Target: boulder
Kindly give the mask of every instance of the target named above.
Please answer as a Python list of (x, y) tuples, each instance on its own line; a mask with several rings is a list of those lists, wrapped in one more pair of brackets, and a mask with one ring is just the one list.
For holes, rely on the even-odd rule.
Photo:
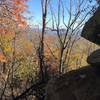
[(100, 65), (100, 49), (98, 49), (94, 51), (88, 56), (87, 60), (88, 64), (99, 67)]
[(98, 7), (96, 11), (90, 19), (88, 20), (83, 28), (81, 36), (90, 41), (99, 45), (100, 45), (100, 7)]
[(95, 68), (90, 66), (83, 68), (73, 71), (68, 72), (68, 73), (61, 76), (57, 78), (50, 80), (46, 88), (46, 95), (45, 100), (100, 100), (100, 77), (98, 77), (94, 69)]

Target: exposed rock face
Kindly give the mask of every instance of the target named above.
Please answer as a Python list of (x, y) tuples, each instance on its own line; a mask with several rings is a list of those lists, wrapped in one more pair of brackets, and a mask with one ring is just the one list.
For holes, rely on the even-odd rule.
[(100, 63), (100, 49), (98, 49), (96, 50), (89, 55), (87, 59), (87, 62), (91, 65), (99, 67)]
[(82, 37), (83, 37), (88, 40), (92, 42), (100, 45), (100, 7), (98, 7), (98, 8), (94, 14), (86, 23), (83, 29), (82, 33)]
[(100, 100), (100, 76), (99, 78), (95, 71), (95, 68), (93, 67), (85, 67), (87, 68), (83, 68), (79, 70), (73, 71), (70, 72), (66, 74), (61, 76), (58, 78), (56, 78), (50, 81), (47, 86), (47, 94), (45, 100)]

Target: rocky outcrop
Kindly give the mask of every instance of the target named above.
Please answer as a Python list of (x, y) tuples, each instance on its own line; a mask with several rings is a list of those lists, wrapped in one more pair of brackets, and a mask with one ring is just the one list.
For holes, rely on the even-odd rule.
[(49, 82), (47, 86), (46, 91), (47, 92), (45, 100), (100, 100), (100, 76), (99, 78), (95, 71), (95, 67), (86, 67), (75, 71), (72, 71), (68, 73), (57, 78), (53, 79)]
[(87, 21), (83, 29), (81, 36), (88, 40), (92, 42), (100, 45), (100, 7), (98, 7), (98, 8), (91, 18)]
[(100, 49), (98, 49), (94, 51), (88, 56), (87, 60), (88, 64), (99, 67), (100, 65)]

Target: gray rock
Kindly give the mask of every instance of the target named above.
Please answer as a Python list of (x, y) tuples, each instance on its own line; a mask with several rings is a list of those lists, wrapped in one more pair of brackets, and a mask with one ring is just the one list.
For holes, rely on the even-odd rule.
[(86, 23), (83, 29), (81, 36), (90, 41), (99, 45), (100, 45), (100, 7), (98, 7), (98, 8), (94, 14)]
[(94, 51), (88, 56), (87, 60), (88, 64), (95, 66), (98, 66), (96, 67), (100, 66), (100, 49), (98, 49)]
[(94, 67), (85, 67), (87, 68), (82, 68), (78, 70), (74, 71), (72, 71), (64, 75), (63, 75), (59, 78), (52, 80), (50, 80), (47, 86), (46, 91), (47, 94), (45, 100), (100, 100), (100, 77), (98, 77), (94, 69)]

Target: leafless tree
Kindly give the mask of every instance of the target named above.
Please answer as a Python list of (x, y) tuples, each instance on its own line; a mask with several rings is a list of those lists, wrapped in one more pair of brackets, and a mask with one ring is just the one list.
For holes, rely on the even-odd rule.
[[(42, 31), (40, 35), (40, 39), (39, 46), (37, 49), (38, 61), (39, 59), (38, 63), (39, 61), (40, 74), (39, 72), (40, 76), (39, 74), (39, 80), (36, 82), (31, 85), (33, 86), (31, 86), (18, 96), (14, 99), (16, 100), (20, 100), (19, 99), (24, 97), (24, 98), (29, 95), (32, 94), (32, 91), (34, 91), (33, 95), (34, 94), (37, 98), (39, 100), (43, 100), (44, 96), (44, 92), (45, 94), (44, 89), (44, 84), (47, 83), (47, 73), (46, 75), (47, 71), (47, 70), (45, 62), (44, 47), (44, 40), (46, 25), (47, 24), (46, 20), (47, 22), (46, 18), (47, 20), (48, 7), (50, 0), (41, 0), (41, 5), (42, 9), (41, 7), (42, 11)], [(40, 86), (43, 85), (42, 87)]]
[(44, 37), (45, 33), (46, 23), (47, 20), (45, 19), (47, 19), (48, 7), (50, 0), (41, 0), (42, 12), (42, 33), (40, 37), (40, 44), (38, 50), (39, 61), (40, 71), (40, 75), (42, 80), (44, 81), (46, 78), (45, 76), (46, 72), (46, 68), (44, 58), (45, 60), (44, 49)]
[[(52, 2), (51, 5), (51, 11), (52, 25), (52, 29), (50, 30), (55, 31), (56, 31), (57, 35), (60, 45), (60, 49), (59, 66), (59, 73), (64, 73), (65, 67), (66, 66), (68, 66), (70, 59), (70, 55), (72, 51), (74, 43), (79, 40), (80, 36), (79, 35), (83, 26), (85, 22), (89, 17), (90, 13), (92, 13), (95, 3), (93, 6), (92, 2), (91, 2), (87, 0), (70, 0), (66, 1), (66, 3), (65, 5), (65, 1), (61, 0), (58, 0), (57, 9), (53, 7)], [(53, 10), (56, 9), (56, 12)], [(64, 31), (61, 30), (64, 28)], [(92, 7), (91, 5), (92, 3)]]

